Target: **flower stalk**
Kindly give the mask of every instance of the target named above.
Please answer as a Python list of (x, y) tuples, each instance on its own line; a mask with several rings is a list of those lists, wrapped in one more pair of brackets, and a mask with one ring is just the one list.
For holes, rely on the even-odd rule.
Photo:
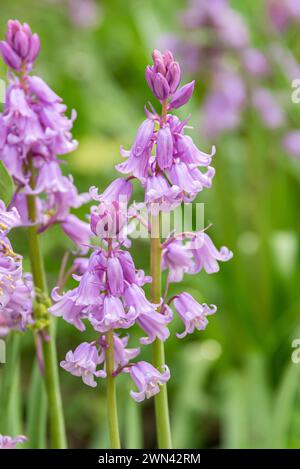
[(121, 449), (120, 440), (118, 422), (117, 408), (116, 389), (116, 385), (115, 378), (113, 374), (114, 370), (114, 343), (113, 332), (112, 330), (106, 333), (106, 340), (107, 344), (106, 355), (106, 361), (107, 383), (107, 403), (108, 425), (109, 429), (110, 445), (112, 449)]
[[(29, 253), (32, 270), (33, 279), (35, 288), (41, 292), (41, 297), (37, 300), (39, 303), (35, 309), (34, 314), (37, 323), (44, 320), (47, 314), (47, 324), (43, 331), (47, 337), (47, 340), (43, 340), (43, 350), (44, 368), (45, 372), (44, 376), (48, 400), (50, 423), (51, 444), (53, 448), (59, 449), (63, 449), (67, 446), (62, 405), (59, 384), (56, 349), (54, 335), (54, 329), (53, 318), (46, 313), (46, 305), (42, 303), (42, 295), (48, 300), (48, 295), (44, 264), (36, 223), (37, 219), (36, 200), (36, 195), (27, 195), (27, 205), (29, 218), (33, 224), (28, 228)], [(31, 188), (35, 186), (34, 176), (32, 173), (31, 180)]]
[[(161, 256), (162, 252), (160, 240), (160, 215), (151, 216), (151, 254), (150, 258), (151, 266), (152, 285), (151, 290), (151, 301), (154, 303), (159, 303), (161, 296)], [(156, 424), (158, 444), (159, 448), (171, 449), (172, 447), (170, 423), (168, 403), (167, 385), (163, 384), (160, 388), (160, 392), (155, 397), (155, 406)], [(165, 362), (164, 344), (161, 340), (156, 339), (153, 345), (153, 364), (157, 369), (161, 369)]]

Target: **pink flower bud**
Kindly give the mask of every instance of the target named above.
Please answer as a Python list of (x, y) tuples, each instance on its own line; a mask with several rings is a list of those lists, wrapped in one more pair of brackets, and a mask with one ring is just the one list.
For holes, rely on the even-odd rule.
[(153, 83), (154, 73), (151, 66), (150, 68), (149, 64), (146, 68), (145, 75), (145, 77), (149, 87), (154, 94), (154, 87)]
[(175, 93), (175, 92), (179, 85), (181, 77), (181, 72), (179, 64), (176, 62), (172, 62), (169, 67), (167, 73), (166, 78), (169, 84), (171, 93)]
[(23, 26), (18, 20), (10, 20), (8, 23), (8, 29), (6, 35), (6, 41), (1, 42), (1, 53), (6, 64), (17, 71), (20, 71), (23, 63), (31, 65), (38, 55), (40, 47), (40, 42), (37, 34), (32, 34), (31, 30), (28, 24), (24, 23)]
[(16, 70), (16, 71), (20, 71), (22, 63), (21, 59), (7, 43), (1, 40), (0, 45), (0, 49), (3, 59), (7, 66)]
[(170, 102), (170, 108), (176, 109), (182, 106), (188, 102), (191, 97), (193, 93), (195, 81), (193, 81), (181, 87), (176, 93), (175, 93)]
[(172, 134), (169, 127), (161, 128), (158, 133), (156, 153), (157, 159), (158, 164), (161, 170), (164, 170), (171, 167), (173, 159), (173, 141)]
[(153, 85), (154, 89), (153, 91), (156, 97), (161, 101), (163, 101), (168, 98), (168, 97), (170, 93), (170, 88), (168, 83), (165, 77), (160, 73), (156, 73), (153, 78)]
[(152, 56), (154, 64), (155, 71), (158, 73), (160, 73), (165, 76), (166, 70), (164, 63), (164, 57), (159, 50), (155, 49), (152, 54)]

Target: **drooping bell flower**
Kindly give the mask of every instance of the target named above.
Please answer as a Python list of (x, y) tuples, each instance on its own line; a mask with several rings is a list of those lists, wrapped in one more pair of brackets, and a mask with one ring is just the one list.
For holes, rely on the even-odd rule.
[(98, 306), (92, 307), (91, 306), (90, 311), (89, 319), (92, 325), (96, 331), (103, 333), (109, 331), (113, 329), (127, 329), (134, 325), (138, 312), (132, 307), (125, 308), (124, 304), (119, 297), (103, 295), (100, 302)]
[(66, 354), (65, 360), (60, 363), (61, 367), (70, 373), (75, 376), (81, 377), (83, 382), (87, 385), (91, 387), (96, 387), (97, 385), (95, 378), (102, 377), (100, 378), (105, 378), (106, 374), (104, 370), (98, 370), (97, 372), (97, 367), (100, 361), (99, 353), (95, 345), (89, 344), (91, 343), (84, 342), (77, 347), (74, 352), (70, 351)]
[(61, 227), (64, 232), (74, 243), (80, 250), (83, 255), (89, 250), (89, 244), (92, 234), (89, 223), (84, 222), (74, 215), (69, 213), (61, 223)]
[(147, 337), (140, 338), (140, 344), (147, 345), (153, 343), (156, 338), (162, 341), (166, 341), (170, 334), (170, 332), (167, 326), (172, 320), (172, 314), (171, 310), (165, 311), (169, 314), (163, 314), (154, 310), (155, 311), (149, 312), (140, 313), (137, 318), (137, 324), (147, 333)]
[(188, 334), (193, 333), (195, 329), (199, 330), (203, 330), (207, 327), (208, 321), (207, 316), (215, 313), (217, 309), (215, 305), (211, 305), (210, 307), (206, 304), (200, 304), (188, 293), (184, 292), (175, 297), (173, 301), (174, 306), (179, 316), (183, 322), (185, 326), (185, 332), (178, 334), (176, 334), (179, 339), (184, 338)]
[(131, 197), (133, 188), (131, 182), (126, 180), (122, 178), (117, 178), (107, 187), (103, 193), (98, 195), (98, 189), (93, 186), (90, 190), (90, 194), (93, 199), (99, 201), (99, 202), (104, 201), (110, 202), (115, 201), (123, 202), (123, 203), (127, 202), (128, 203)]
[(166, 241), (163, 245), (162, 254), (162, 270), (169, 269), (168, 280), (170, 282), (179, 282), (183, 279), (184, 273), (189, 272), (193, 267), (193, 255), (191, 250), (187, 246), (187, 245), (176, 239), (170, 242)]
[(208, 273), (214, 273), (219, 271), (218, 261), (222, 261), (225, 262), (229, 260), (233, 257), (233, 253), (226, 247), (221, 247), (220, 251), (215, 247), (209, 236), (205, 233), (199, 232), (194, 239), (190, 242), (188, 246), (191, 250), (193, 254), (195, 263), (193, 268), (189, 270), (189, 273), (197, 273), (204, 269)]
[(148, 314), (154, 313), (156, 309), (155, 305), (148, 301), (142, 288), (141, 288), (136, 284), (131, 284), (126, 287), (124, 293), (124, 298), (126, 303), (128, 307), (133, 307), (135, 311), (139, 314), (145, 314), (150, 313)]
[(107, 286), (109, 291), (112, 295), (119, 296), (123, 293), (124, 289), (124, 278), (122, 266), (118, 258), (114, 256), (108, 258), (107, 263)]
[(63, 295), (60, 295), (58, 291), (60, 289), (57, 287), (52, 290), (52, 298), (55, 303), (49, 309), (49, 313), (53, 314), (54, 316), (61, 317), (67, 322), (75, 326), (78, 330), (83, 331), (85, 330), (85, 326), (82, 320), (85, 316), (84, 313), (85, 305), (78, 305), (75, 303), (78, 295), (78, 288), (69, 291)]
[(130, 395), (135, 401), (140, 402), (153, 396), (160, 392), (160, 386), (166, 383), (170, 378), (170, 373), (169, 368), (165, 365), (163, 366), (163, 370), (164, 371), (160, 372), (149, 363), (141, 361), (130, 365), (132, 366), (124, 369), (124, 372), (128, 372), (133, 380), (135, 384), (139, 391), (130, 391)]
[(149, 176), (146, 181), (145, 190), (145, 203), (147, 207), (149, 207), (152, 214), (155, 215), (160, 211), (164, 212), (168, 212), (174, 209), (181, 204), (182, 200), (182, 192), (178, 185), (170, 185), (166, 178), (162, 174), (158, 174), (153, 176)]

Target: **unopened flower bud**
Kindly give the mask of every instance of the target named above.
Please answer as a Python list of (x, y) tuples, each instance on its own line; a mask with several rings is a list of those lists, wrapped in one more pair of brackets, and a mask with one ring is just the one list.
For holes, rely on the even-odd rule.
[(181, 72), (179, 64), (176, 62), (172, 62), (169, 67), (168, 70), (166, 77), (170, 87), (170, 91), (173, 95), (175, 92), (179, 85), (181, 77)]
[(160, 73), (155, 73), (153, 79), (153, 86), (154, 90), (153, 90), (156, 97), (161, 101), (163, 101), (167, 99), (170, 93), (170, 88), (168, 83), (165, 77)]
[(181, 87), (176, 93), (175, 93), (170, 102), (170, 108), (176, 109), (182, 106), (188, 102), (191, 97), (193, 93), (195, 81), (193, 81)]

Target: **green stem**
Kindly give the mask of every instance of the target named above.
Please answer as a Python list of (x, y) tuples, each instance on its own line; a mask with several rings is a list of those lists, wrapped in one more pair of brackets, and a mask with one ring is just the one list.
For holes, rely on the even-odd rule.
[[(49, 315), (49, 325), (45, 326), (44, 333), (48, 336), (48, 340), (43, 340), (43, 352), (45, 375), (44, 377), (48, 400), (50, 424), (51, 444), (53, 448), (63, 449), (67, 447), (66, 439), (63, 412), (59, 383), (56, 349), (54, 335), (54, 329), (53, 318)], [(32, 269), (33, 278), (35, 286), (46, 298), (48, 294), (42, 254), (36, 225), (35, 223), (37, 219), (36, 198), (34, 195), (27, 195), (27, 205), (29, 218), (34, 224), (28, 228), (29, 252)], [(36, 308), (35, 313), (35, 320), (45, 319), (41, 315), (41, 308)], [(31, 186), (34, 187), (34, 179), (32, 176), (32, 182)]]
[(21, 431), (21, 422), (19, 408), (20, 410), (19, 401), (20, 396), (19, 394), (20, 390), (18, 386), (20, 375), (20, 350), (21, 336), (19, 332), (12, 331), (7, 341), (7, 352), (6, 363), (3, 372), (3, 380), (1, 388), (0, 426), (0, 433), (9, 435), (16, 434)]
[(46, 447), (47, 408), (47, 396), (45, 388), (45, 384), (38, 365), (37, 361), (35, 360), (33, 367), (28, 395), (27, 406), (26, 408), (27, 412), (27, 429), (25, 433), (28, 439), (26, 447), (36, 449), (45, 449)]
[[(151, 273), (152, 277), (151, 300), (154, 303), (159, 303), (161, 296), (161, 254), (160, 231), (160, 216), (151, 216)], [(168, 401), (167, 388), (166, 384), (162, 385), (159, 393), (155, 397), (155, 403), (156, 423), (158, 443), (159, 448), (170, 449), (172, 448), (171, 434)], [(153, 363), (156, 368), (160, 370), (165, 363), (164, 343), (157, 338), (153, 345)]]
[(107, 392), (107, 403), (108, 423), (111, 449), (121, 449), (119, 431), (117, 410), (116, 389), (115, 377), (113, 376), (114, 366), (114, 349), (113, 330), (106, 333), (107, 348), (106, 353)]

